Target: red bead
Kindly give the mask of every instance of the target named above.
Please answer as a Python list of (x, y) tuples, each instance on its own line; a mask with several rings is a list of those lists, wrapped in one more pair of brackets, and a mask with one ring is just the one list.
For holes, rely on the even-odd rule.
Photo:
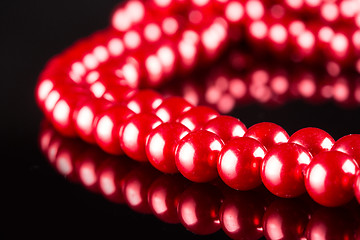
[(128, 101), (129, 98), (133, 96), (136, 92), (136, 90), (128, 86), (114, 85), (116, 86), (108, 86), (103, 95), (103, 98), (109, 101), (114, 102), (119, 102), (119, 103)]
[(212, 119), (220, 115), (216, 111), (211, 108), (203, 106), (197, 106), (199, 107), (194, 107), (180, 116), (177, 120), (177, 122), (179, 122), (185, 126), (192, 131), (201, 129), (206, 123)]
[(150, 163), (156, 168), (161, 171), (165, 173), (174, 173), (178, 172), (175, 162), (175, 150), (178, 142), (190, 132), (185, 126), (179, 123), (173, 122), (175, 123), (164, 123), (159, 126), (151, 131), (147, 139), (146, 144), (146, 154), (148, 158)]
[(42, 153), (46, 156), (48, 151), (51, 140), (56, 136), (56, 133), (52, 126), (48, 121), (45, 120), (41, 122), (39, 130), (38, 139), (38, 146), (39, 146)]
[[(344, 208), (319, 208), (312, 215), (307, 226), (305, 239), (313, 240), (318, 239), (359, 239), (357, 234), (355, 232), (359, 227), (358, 220), (355, 219), (353, 215), (348, 209)], [(354, 209), (357, 213), (359, 212)]]
[(162, 102), (159, 107), (155, 109), (155, 114), (164, 122), (172, 122), (174, 121), (181, 115), (192, 108), (192, 105), (185, 100), (184, 98), (178, 97), (169, 97)]
[(360, 162), (360, 134), (352, 134), (343, 137), (337, 140), (331, 150), (339, 151), (347, 154), (354, 158), (357, 162), (359, 166)]
[(243, 137), (246, 131), (246, 127), (245, 126), (241, 121), (236, 118), (229, 116), (219, 116), (207, 122), (203, 128), (203, 129), (214, 133), (218, 135), (225, 143), (235, 137)]
[(265, 213), (263, 217), (263, 221), (264, 235), (266, 239), (304, 239), (305, 231), (308, 221), (308, 217), (310, 213), (305, 204), (297, 199), (276, 199), (267, 208)]
[(141, 113), (133, 116), (125, 121), (123, 126), (120, 130), (119, 134), (120, 138), (120, 144), (122, 148), (126, 155), (135, 160), (140, 161), (148, 161), (146, 154), (145, 147), (146, 138), (147, 138), (150, 132), (162, 123), (160, 119), (156, 115), (147, 113)]
[(85, 152), (80, 155), (75, 161), (75, 167), (77, 174), (79, 177), (81, 184), (87, 189), (93, 192), (98, 193), (99, 191), (99, 181), (98, 183), (99, 177), (99, 167), (103, 160), (107, 155), (102, 151), (98, 148), (88, 148)]
[(288, 142), (291, 143), (295, 143), (300, 145), (304, 147), (314, 156), (321, 152), (331, 150), (331, 149), (335, 142), (333, 138), (326, 132), (320, 129), (316, 128), (308, 127), (310, 128), (304, 128), (296, 132), (290, 137)]
[(60, 137), (59, 140), (60, 139), (61, 144), (60, 144), (55, 157), (53, 164), (58, 172), (62, 175), (66, 177), (68, 179), (72, 181), (79, 181), (78, 176), (75, 170), (75, 162), (80, 156), (84, 154), (84, 150), (86, 149), (86, 145), (81, 141), (77, 139)]
[(200, 130), (190, 133), (181, 140), (178, 145), (176, 150), (175, 159), (176, 165), (181, 174), (188, 179), (195, 182), (206, 182), (216, 178), (217, 174), (217, 162), (219, 153), (224, 145), (222, 140), (218, 136), (213, 133), (203, 130)]
[(127, 174), (131, 171), (134, 166), (134, 162), (124, 156), (122, 156), (120, 160), (118, 156), (110, 156), (109, 158), (105, 159), (102, 162), (99, 168), (99, 187), (102, 194), (105, 198), (113, 202), (118, 203), (125, 203), (124, 197), (122, 193), (122, 189), (124, 186), (124, 182), (123, 180)]
[(280, 126), (273, 123), (267, 122), (263, 122), (254, 125), (250, 127), (247, 131), (244, 136), (247, 137), (253, 138), (259, 141), (260, 142), (269, 150), (274, 146), (282, 143), (286, 143), (288, 141), (289, 137), (286, 131), (281, 127)]
[(77, 105), (78, 104), (88, 99), (87, 93), (84, 89), (78, 88), (72, 88), (71, 91), (67, 91), (67, 89), (61, 89), (59, 92), (59, 99), (54, 105), (51, 116), (51, 121), (55, 129), (62, 134), (66, 136), (76, 136), (76, 134), (73, 116), (74, 115), (74, 111)]
[(45, 101), (50, 92), (52, 91), (55, 85), (55, 81), (51, 79), (42, 79), (38, 81), (38, 82), (35, 89), (35, 94), (36, 102), (41, 109), (43, 110), (44, 108)]
[(123, 178), (123, 182), (122, 193), (127, 205), (132, 209), (137, 212), (144, 213), (152, 213), (148, 200), (148, 194), (150, 187), (155, 180), (159, 176), (159, 172), (149, 165), (145, 164), (142, 164), (137, 167), (131, 171)]
[(95, 139), (94, 134), (95, 127), (94, 125), (96, 116), (112, 105), (108, 100), (91, 98), (77, 106), (74, 112), (74, 122), (76, 131), (79, 136), (80, 137), (87, 142), (91, 143), (95, 143)]
[(224, 182), (229, 186), (235, 189), (242, 190), (247, 190), (255, 188), (261, 184), (260, 167), (262, 161), (267, 151), (261, 143), (256, 140), (245, 137), (240, 138), (235, 138), (229, 141), (223, 148), (220, 153), (217, 167), (219, 175)]
[(330, 151), (328, 152), (323, 152), (314, 157), (306, 170), (305, 179), (305, 185), (310, 197), (318, 203), (322, 205), (330, 207), (339, 206), (348, 202), (353, 198), (353, 186), (355, 179), (355, 175), (359, 168), (355, 160), (350, 156), (341, 152), (335, 151)]
[(358, 202), (360, 203), (360, 172), (358, 172), (356, 177), (355, 179), (354, 190), (355, 196)]
[(285, 143), (274, 147), (267, 153), (262, 163), (261, 170), (261, 177), (264, 184), (267, 189), (274, 194), (280, 197), (290, 198), (298, 196), (304, 193), (305, 191), (303, 172), (311, 160), (311, 154), (303, 147), (293, 143)]
[(167, 223), (179, 223), (179, 220), (177, 212), (178, 202), (181, 193), (185, 190), (188, 183), (181, 175), (172, 175), (162, 174), (153, 182), (148, 192), (148, 202), (153, 213), (157, 217), (163, 221)]
[(126, 103), (126, 105), (128, 108), (136, 113), (152, 113), (162, 102), (162, 96), (158, 93), (152, 90), (142, 90), (137, 92), (131, 97), (129, 99)]
[(232, 239), (260, 239), (263, 235), (262, 224), (262, 220), (264, 213), (264, 205), (261, 197), (253, 192), (249, 191), (243, 192), (235, 191), (230, 194), (226, 196), (220, 208), (220, 220), (222, 227), (223, 231)]
[(219, 212), (221, 201), (221, 197), (219, 193), (216, 188), (211, 185), (193, 184), (182, 193), (179, 198), (178, 211), (178, 215), (181, 223), (190, 231), (196, 234), (205, 235), (211, 234), (219, 230), (221, 227), (219, 219)]
[(95, 129), (94, 134), (96, 142), (103, 150), (111, 154), (121, 154), (122, 152), (119, 141), (119, 137), (118, 133), (120, 128), (123, 124), (126, 119), (134, 115), (134, 112), (123, 106), (119, 105), (116, 105), (112, 107), (107, 109), (96, 117), (97, 119), (95, 125)]

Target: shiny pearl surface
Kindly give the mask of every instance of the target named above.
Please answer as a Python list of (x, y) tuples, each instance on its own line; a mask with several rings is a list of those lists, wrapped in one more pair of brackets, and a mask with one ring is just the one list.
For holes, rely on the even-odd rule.
[(261, 170), (261, 177), (264, 184), (267, 189), (274, 194), (280, 197), (290, 198), (298, 196), (304, 193), (305, 191), (303, 172), (311, 160), (311, 154), (303, 147), (293, 143), (285, 143), (274, 147), (267, 153), (262, 163)]
[(217, 162), (219, 153), (224, 145), (223, 141), (216, 134), (203, 130), (198, 130), (187, 135), (180, 141), (177, 147), (175, 157), (175, 162), (178, 169), (183, 176), (192, 181), (197, 182), (206, 182), (216, 178), (217, 174)]
[(174, 121), (181, 115), (192, 108), (192, 105), (185, 100), (184, 98), (178, 97), (171, 97), (164, 99), (162, 103), (155, 110), (155, 114), (164, 122), (172, 122)]
[[(85, 91), (79, 88), (80, 89), (72, 89), (73, 91), (68, 92), (62, 88), (59, 92), (59, 98), (53, 106), (50, 119), (57, 131), (66, 136), (72, 136), (70, 137), (76, 136), (75, 126), (73, 119), (74, 111), (78, 103), (83, 101), (88, 98)], [(50, 92), (48, 99), (50, 98)]]
[[(76, 172), (75, 165), (75, 160), (77, 160), (83, 155), (86, 148), (85, 144), (82, 142), (75, 141), (74, 139), (70, 138), (62, 140), (56, 153), (53, 164), (56, 169), (61, 175), (66, 176), (66, 178), (72, 181), (79, 181), (78, 176)], [(60, 136), (57, 136), (58, 139), (61, 139)]]
[(267, 152), (263, 145), (258, 141), (251, 138), (244, 137), (240, 138), (235, 138), (226, 143), (220, 153), (218, 162), (217, 166), (218, 172), (222, 180), (229, 186), (235, 189), (242, 190), (247, 190), (255, 188), (261, 184), (260, 167), (261, 163)]
[(360, 162), (360, 134), (352, 134), (343, 137), (337, 140), (332, 148), (332, 150), (334, 150), (342, 152), (347, 154), (354, 158), (357, 162), (359, 166)]
[(232, 239), (259, 239), (263, 236), (262, 225), (262, 220), (264, 213), (264, 205), (261, 197), (253, 192), (250, 191), (244, 192), (235, 191), (225, 197), (224, 201), (221, 206), (220, 211), (220, 220), (223, 231)]
[(246, 131), (246, 127), (245, 126), (241, 121), (236, 118), (229, 116), (219, 116), (207, 122), (203, 128), (203, 129), (214, 133), (218, 135), (225, 143), (235, 137), (243, 137)]
[(138, 114), (139, 113), (150, 113), (154, 111), (162, 102), (162, 96), (158, 93), (152, 90), (141, 90), (137, 92), (127, 101), (126, 106), (131, 110)]
[(135, 160), (140, 161), (148, 161), (146, 154), (145, 147), (146, 139), (150, 132), (162, 123), (160, 119), (156, 115), (147, 113), (141, 113), (133, 116), (125, 121), (123, 126), (120, 130), (119, 134), (120, 138), (120, 143), (121, 147), (127, 156)]
[(355, 177), (354, 190), (355, 196), (358, 202), (360, 203), (360, 172), (358, 172), (356, 178)]
[(179, 223), (179, 218), (177, 213), (177, 209), (179, 200), (181, 194), (186, 188), (189, 182), (184, 179), (181, 175), (168, 175), (162, 174), (152, 183), (149, 189), (148, 194), (148, 202), (153, 214), (161, 220), (168, 223)]
[(75, 164), (74, 162), (76, 172), (79, 177), (81, 184), (87, 189), (93, 192), (99, 192), (99, 168), (101, 163), (106, 156), (105, 153), (98, 148), (89, 148), (76, 159), (75, 160)]
[(310, 128), (304, 128), (296, 132), (290, 137), (288, 142), (295, 143), (300, 145), (304, 147), (314, 156), (321, 152), (331, 150), (335, 142), (333, 138), (326, 132), (320, 129), (316, 128), (308, 127)]
[(282, 143), (286, 143), (288, 141), (289, 137), (287, 133), (283, 128), (276, 124), (268, 122), (264, 122), (253, 125), (246, 132), (244, 136), (247, 137), (253, 138), (257, 140), (263, 144), (266, 148), (268, 150), (269, 150), (274, 146)]
[(144, 213), (152, 213), (148, 200), (148, 192), (151, 185), (154, 180), (159, 176), (159, 172), (154, 169), (149, 165), (145, 164), (143, 165), (139, 165), (131, 171), (127, 173), (123, 180), (122, 194), (128, 206), (132, 209), (137, 212)]
[(212, 119), (213, 119), (219, 115), (220, 114), (211, 108), (203, 106), (197, 106), (199, 107), (194, 107), (189, 110), (180, 116), (177, 120), (177, 122), (179, 122), (185, 126), (190, 130), (192, 131), (201, 129), (206, 123)]
[(354, 236), (355, 231), (359, 228), (358, 224), (358, 220), (354, 219), (351, 215), (348, 209), (344, 208), (318, 208), (312, 215), (307, 226), (306, 231), (306, 239), (312, 240), (323, 239), (357, 239), (358, 236)]
[(309, 210), (304, 206), (305, 204), (297, 199), (277, 199), (270, 204), (267, 209), (263, 217), (263, 221), (264, 235), (267, 239), (273, 240), (278, 239), (304, 239), (305, 231), (308, 222)]
[(305, 174), (305, 184), (307, 191), (312, 199), (322, 205), (330, 207), (339, 206), (348, 202), (353, 198), (353, 186), (355, 179), (355, 175), (359, 168), (355, 160), (350, 156), (341, 152), (335, 151), (330, 151), (328, 152), (323, 152), (314, 157), (308, 167)]
[(103, 95), (103, 98), (109, 101), (114, 102), (120, 102), (120, 103), (128, 101), (129, 98), (133, 96), (136, 92), (137, 91), (132, 88), (127, 86), (119, 86), (115, 85), (117, 86), (108, 86)]
[(92, 98), (78, 105), (74, 112), (74, 122), (76, 131), (80, 138), (81, 138), (87, 142), (91, 143), (95, 143), (94, 130), (95, 132), (95, 122), (96, 116), (112, 105), (109, 101), (102, 99), (96, 99)]
[(219, 230), (221, 227), (219, 219), (219, 211), (221, 200), (221, 196), (218, 191), (214, 187), (210, 185), (194, 184), (189, 187), (180, 195), (178, 207), (178, 214), (180, 221), (187, 229), (196, 234), (205, 235), (213, 233)]
[(178, 142), (190, 132), (185, 126), (179, 123), (173, 122), (175, 123), (164, 123), (159, 126), (151, 131), (146, 141), (146, 154), (150, 163), (156, 168), (161, 171), (165, 173), (174, 173), (178, 172), (175, 162), (175, 152)]
[(116, 203), (126, 203), (123, 195), (122, 190), (124, 184), (123, 180), (128, 173), (134, 168), (134, 162), (124, 156), (123, 156), (121, 160), (116, 156), (110, 156), (102, 162), (99, 168), (99, 187), (102, 195), (106, 197), (106, 199)]
[(119, 129), (123, 124), (126, 119), (134, 115), (134, 112), (125, 107), (120, 105), (117, 105), (107, 109), (103, 112), (96, 116), (96, 121), (94, 134), (96, 142), (104, 151), (113, 154), (121, 154), (122, 152), (119, 141), (119, 134), (118, 136)]

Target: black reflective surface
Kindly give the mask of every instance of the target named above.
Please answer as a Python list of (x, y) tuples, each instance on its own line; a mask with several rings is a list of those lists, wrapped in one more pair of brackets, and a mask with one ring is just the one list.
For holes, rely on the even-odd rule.
[[(19, 236), (49, 237), (55, 236), (87, 238), (96, 235), (117, 238), (123, 238), (130, 235), (134, 239), (152, 238), (169, 239), (227, 239), (225, 233), (221, 231), (209, 236), (199, 236), (193, 234), (180, 225), (168, 224), (153, 216), (135, 212), (127, 206), (113, 203), (79, 185), (73, 184), (55, 171), (41, 153), (38, 144), (38, 134), (42, 115), (35, 104), (33, 93), (37, 77), (47, 60), (55, 54), (63, 50), (77, 39), (107, 26), (110, 12), (119, 1), (91, 1), (79, 0), (75, 1), (16, 0), (0, 2), (0, 44), (1, 48), (0, 69), (0, 95), (2, 152), (1, 161), (1, 197), (0, 218), (3, 223), (0, 227), (0, 236), (6, 239), (13, 239)], [(295, 102), (278, 108), (268, 108), (257, 105), (243, 106), (233, 111), (233, 115), (238, 117), (248, 126), (261, 121), (271, 121), (281, 125), (291, 134), (300, 128), (310, 126), (322, 128), (327, 131), (336, 139), (349, 133), (360, 133), (360, 111), (356, 109), (340, 108), (331, 103), (326, 103), (314, 106), (300, 102)], [(320, 211), (316, 216), (321, 219), (327, 219), (327, 215), (336, 215), (336, 209), (329, 213)], [(341, 213), (344, 225), (353, 220), (345, 213)], [(301, 223), (303, 213), (295, 211), (291, 218), (299, 217)], [(336, 229), (337, 223), (331, 223)]]

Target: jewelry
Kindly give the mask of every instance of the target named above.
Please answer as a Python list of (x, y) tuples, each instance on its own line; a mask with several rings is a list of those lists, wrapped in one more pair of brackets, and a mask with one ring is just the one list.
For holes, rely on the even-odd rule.
[[(245, 46), (249, 45), (278, 57), (313, 64), (324, 64), (331, 75), (336, 75), (346, 70), (360, 72), (360, 11), (358, 1), (341, 1), (334, 3), (318, 1), (287, 1), (275, 4), (253, 0), (244, 2), (212, 0), (174, 1), (156, 0), (144, 2), (133, 0), (116, 9), (112, 17), (111, 27), (75, 44), (63, 53), (51, 59), (40, 76), (36, 91), (38, 105), (56, 129), (66, 136), (78, 136), (90, 143), (95, 143), (110, 154), (125, 154), (138, 162), (149, 161), (155, 168), (167, 173), (179, 172), (188, 179), (195, 182), (207, 182), (219, 176), (229, 186), (239, 190), (249, 190), (263, 183), (269, 191), (278, 196), (287, 198), (299, 196), (306, 191), (317, 202), (325, 206), (337, 206), (347, 203), (355, 196), (360, 200), (360, 135), (348, 135), (336, 141), (325, 131), (315, 128), (304, 128), (289, 136), (284, 129), (273, 123), (258, 123), (247, 129), (238, 119), (221, 115), (211, 107), (195, 106), (181, 97), (165, 97), (153, 90), (148, 89), (142, 90), (137, 89), (158, 86), (175, 75), (183, 75), (197, 68), (207, 66), (218, 58), (229, 46), (247, 39)], [(261, 73), (256, 78), (253, 93), (259, 93), (266, 80)], [(277, 84), (277, 89), (284, 87), (284, 81)], [(311, 87), (305, 87), (306, 93), (311, 91)], [(350, 23), (348, 29), (343, 27), (345, 23)], [(316, 16), (320, 13), (321, 20)]]
[(108, 200), (117, 204), (125, 204), (136, 212), (143, 214), (152, 214), (164, 222), (173, 224), (180, 223), (188, 230), (196, 234), (212, 234), (220, 229), (232, 239), (259, 239), (264, 236), (268, 239), (275, 239), (281, 236), (285, 239), (310, 239), (314, 236), (335, 237), (341, 239), (356, 238), (360, 235), (359, 220), (360, 215), (358, 203), (336, 208), (325, 208), (313, 202), (306, 194), (300, 198), (290, 199), (277, 198), (262, 187), (247, 191), (235, 191), (218, 181), (199, 184), (188, 181), (180, 175), (161, 174), (148, 164), (143, 164), (132, 160), (124, 156), (120, 157), (106, 154), (99, 149), (83, 142), (78, 139), (63, 137), (53, 129), (49, 123), (43, 123), (39, 135), (39, 141), (41, 149), (51, 165), (63, 176), (72, 182), (80, 184), (92, 192), (99, 193)]

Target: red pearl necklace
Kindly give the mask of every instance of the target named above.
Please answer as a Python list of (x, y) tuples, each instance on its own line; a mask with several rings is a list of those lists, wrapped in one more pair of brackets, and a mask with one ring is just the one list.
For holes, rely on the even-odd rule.
[[(125, 204), (136, 212), (143, 214), (152, 214), (164, 222), (173, 224), (180, 223), (188, 230), (196, 234), (212, 234), (222, 229), (224, 233), (232, 239), (260, 239), (263, 235), (267, 239), (311, 239), (315, 236), (320, 236), (324, 238), (347, 239), (357, 239), (360, 235), (360, 214), (359, 207), (356, 203), (336, 208), (325, 208), (315, 203), (306, 195), (293, 199), (278, 198), (271, 194), (265, 188), (261, 187), (248, 191), (236, 191), (217, 181), (206, 183), (192, 183), (177, 174), (161, 174), (148, 164), (142, 164), (124, 156), (120, 157), (106, 154), (99, 149), (83, 142), (78, 139), (67, 138), (60, 135), (47, 123), (43, 123), (39, 135), (39, 141), (41, 149), (51, 165), (62, 175), (72, 182), (81, 185), (92, 192), (102, 195), (105, 199), (118, 204)], [(249, 138), (237, 138), (238, 141), (248, 141), (247, 143), (259, 144), (258, 142)]]
[[(156, 168), (166, 173), (180, 172), (183, 176), (195, 182), (207, 182), (219, 176), (230, 187), (241, 190), (253, 189), (263, 183), (270, 192), (281, 197), (296, 197), (307, 191), (316, 202), (325, 206), (338, 206), (349, 202), (355, 194), (359, 201), (360, 189), (359, 185), (360, 135), (348, 135), (336, 141), (327, 133), (317, 128), (302, 128), (290, 137), (283, 128), (273, 123), (258, 123), (247, 129), (240, 121), (232, 117), (221, 115), (212, 108), (194, 105), (179, 97), (165, 97), (152, 90), (136, 90), (141, 87), (154, 87), (177, 75), (184, 76), (195, 68), (207, 66), (231, 45), (244, 41), (244, 45), (257, 51), (297, 62), (316, 64), (321, 67), (324, 62), (329, 73), (336, 76), (345, 70), (351, 69), (360, 72), (360, 3), (355, 0), (330, 3), (321, 1), (289, 1), (273, 3), (255, 0), (243, 2), (236, 1), (206, 0), (179, 1), (175, 0), (151, 0), (144, 2), (133, 0), (117, 8), (113, 14), (111, 27), (75, 44), (67, 50), (50, 61), (40, 76), (36, 91), (37, 102), (45, 115), (59, 132), (67, 136), (77, 136), (90, 143), (95, 143), (110, 154), (124, 154), (138, 161), (148, 161)], [(263, 72), (257, 72), (249, 91), (260, 100), (265, 94), (266, 77)], [(272, 87), (279, 93), (284, 93), (284, 80)], [(312, 89), (305, 84), (305, 96)], [(210, 91), (209, 97), (214, 96)]]

